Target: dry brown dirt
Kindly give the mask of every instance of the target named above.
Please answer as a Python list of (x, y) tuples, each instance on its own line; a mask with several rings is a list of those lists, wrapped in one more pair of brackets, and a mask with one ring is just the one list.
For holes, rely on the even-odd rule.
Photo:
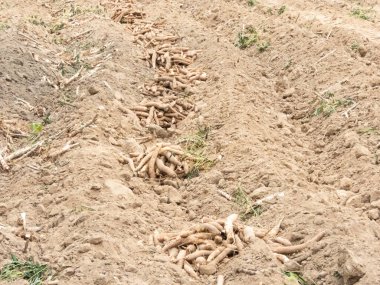
[[(9, 170), (0, 167), (0, 267), (10, 262), (11, 253), (22, 259), (30, 258), (49, 266), (53, 279), (43, 284), (216, 284), (216, 275), (224, 275), (226, 284), (363, 284), (380, 284), (380, 8), (378, 1), (325, 0), (321, 1), (275, 0), (268, 1), (224, 0), (136, 0), (133, 7), (146, 13), (145, 21), (165, 20), (160, 29), (179, 36), (178, 45), (201, 51), (192, 66), (207, 73), (207, 82), (201, 81), (177, 95), (185, 97), (197, 106), (178, 126), (177, 134), (166, 138), (155, 138), (147, 128), (136, 128), (134, 118), (122, 111), (150, 98), (140, 92), (142, 84), (153, 80), (155, 71), (142, 58), (146, 51), (136, 40), (129, 24), (120, 24), (111, 19), (117, 9), (125, 7), (127, 1), (0, 0), (0, 154), (5, 157), (14, 151), (37, 142), (43, 142), (32, 153), (9, 162)], [(279, 235), (298, 245), (325, 230), (324, 238), (303, 251), (287, 256), (300, 264), (295, 269), (284, 266), (271, 251), (272, 244), (257, 238), (236, 255), (227, 259), (218, 266), (217, 274), (193, 279), (148, 241), (155, 230), (162, 232), (178, 232), (200, 222), (203, 217), (218, 219), (243, 211), (237, 202), (221, 197), (218, 190), (234, 195), (239, 188), (253, 201), (283, 191), (284, 196), (263, 204), (261, 215), (250, 217), (243, 222), (257, 230), (270, 229), (283, 217)], [(192, 179), (183, 179), (179, 189), (144, 178), (136, 177), (119, 155), (129, 153), (132, 139), (147, 145), (162, 141), (175, 143), (206, 127), (210, 129), (206, 141), (206, 156), (216, 163)], [(248, 28), (255, 27), (262, 50), (254, 46), (242, 49), (236, 46), (239, 33)], [(26, 213), (29, 227), (40, 227), (24, 253), (25, 239), (17, 233), (21, 212)], [(70, 141), (80, 145), (54, 158), (48, 156)], [(307, 283), (290, 282), (284, 271), (298, 271)], [(358, 7), (368, 9), (369, 21), (356, 17), (351, 12)], [(74, 131), (93, 118), (97, 114), (96, 121), (73, 136)], [(82, 65), (83, 72), (66, 85), (62, 82), (75, 74)], [(37, 130), (41, 122), (45, 122), (42, 131)]]

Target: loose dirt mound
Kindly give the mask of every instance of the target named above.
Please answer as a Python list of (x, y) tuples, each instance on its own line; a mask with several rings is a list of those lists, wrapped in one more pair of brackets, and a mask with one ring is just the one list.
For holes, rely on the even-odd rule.
[[(376, 253), (380, 251), (380, 161), (380, 68), (379, 5), (374, 1), (363, 1), (360, 6), (347, 1), (322, 1), (316, 6), (310, 1), (141, 1), (137, 3), (84, 1), (53, 1), (16, 3), (7, 0), (0, 3), (0, 188), (0, 267), (9, 264), (11, 253), (23, 260), (30, 258), (50, 268), (47, 284), (215, 284), (219, 274), (230, 284), (380, 284), (380, 260)], [(193, 234), (208, 238), (208, 255), (216, 246), (231, 249), (214, 271), (206, 273), (202, 259), (188, 258), (196, 273), (172, 262), (183, 248), (192, 251), (188, 244), (176, 244), (171, 252), (164, 252), (161, 247)], [(225, 234), (224, 221), (231, 213), (240, 213), (232, 238)], [(244, 225), (253, 226), (257, 238), (245, 240)], [(202, 222), (213, 223), (214, 235), (202, 226)], [(26, 225), (21, 224), (20, 213), (26, 213)], [(320, 233), (314, 242), (307, 242)]]

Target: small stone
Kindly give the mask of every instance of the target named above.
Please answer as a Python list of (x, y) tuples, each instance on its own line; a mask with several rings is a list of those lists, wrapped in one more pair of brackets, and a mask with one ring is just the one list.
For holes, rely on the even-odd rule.
[(370, 202), (372, 202), (380, 200), (380, 190), (374, 190), (376, 191), (372, 191), (370, 194)]
[(320, 279), (325, 278), (328, 274), (328, 272), (324, 271), (322, 271), (318, 273), (317, 278)]
[(209, 172), (205, 174), (205, 179), (206, 177), (207, 182), (214, 184), (218, 184), (220, 180), (224, 178), (222, 172), (221, 172), (217, 170), (210, 170)]
[(99, 91), (99, 90), (93, 86), (90, 86), (88, 89), (88, 91), (90, 95), (94, 95), (100, 92)]
[(106, 277), (102, 276), (97, 278), (96, 278), (94, 282), (94, 285), (107, 285), (108, 281), (107, 281)]
[(371, 207), (377, 208), (380, 209), (380, 200), (376, 201), (371, 203)]
[(283, 95), (283, 99), (285, 99), (291, 97), (292, 97), (295, 92), (296, 91), (294, 87), (288, 89), (286, 89)]
[(120, 146), (121, 145), (116, 139), (111, 136), (110, 135), (109, 139), (108, 139), (111, 144), (115, 146)]
[(199, 267), (199, 273), (205, 275), (212, 275), (216, 273), (217, 269), (216, 265), (210, 264), (206, 264), (208, 265), (203, 265)]
[(168, 191), (166, 187), (168, 186), (155, 185), (154, 187), (153, 185), (153, 190), (157, 195), (161, 195), (166, 192)]
[(324, 222), (323, 218), (317, 217), (314, 219), (314, 224), (316, 225), (320, 225), (324, 224)]
[(368, 218), (372, 220), (378, 220), (379, 218), (379, 210), (377, 209), (372, 209), (368, 211), (367, 214)]
[(103, 242), (103, 238), (102, 237), (94, 236), (95, 237), (91, 237), (87, 239), (87, 243), (95, 245), (98, 245), (102, 243)]
[(365, 49), (365, 48), (361, 46), (361, 47), (358, 48), (359, 55), (362, 57), (365, 57), (367, 53), (367, 49)]
[(192, 210), (190, 210), (188, 214), (188, 217), (190, 221), (194, 220), (197, 216), (195, 212)]
[(118, 91), (115, 91), (114, 94), (115, 99), (121, 102), (124, 102), (125, 100), (125, 99), (122, 93)]
[(337, 192), (336, 193), (338, 197), (340, 200), (345, 202), (347, 199), (353, 195), (353, 193), (349, 191), (339, 189), (335, 191)]
[(285, 261), (284, 268), (285, 266), (285, 271), (297, 272), (300, 271), (301, 267), (301, 265), (297, 262), (294, 260), (290, 260), (286, 262)]
[(0, 205), (0, 216), (3, 215), (5, 215), (8, 209), (7, 208), (6, 204), (2, 203)]
[(90, 251), (91, 249), (91, 247), (89, 243), (87, 243), (80, 245), (78, 248), (78, 253), (85, 253)]
[(98, 164), (101, 166), (106, 168), (111, 169), (113, 168), (113, 165), (108, 162), (104, 161), (102, 161)]
[(102, 186), (99, 184), (96, 184), (92, 185), (90, 189), (94, 191), (98, 191), (101, 190)]
[(75, 274), (75, 268), (69, 267), (70, 268), (66, 268), (63, 272), (63, 274), (67, 276), (71, 276)]
[(226, 188), (227, 184), (225, 179), (221, 179), (220, 181), (219, 179), (218, 186), (218, 187), (223, 189)]
[(267, 187), (263, 186), (261, 187), (260, 187), (252, 191), (249, 195), (252, 199), (259, 199), (267, 195), (271, 190)]
[(168, 202), (170, 203), (181, 204), (182, 202), (182, 198), (181, 194), (178, 190), (173, 187), (169, 186), (167, 186), (168, 188)]
[(361, 158), (359, 157), (367, 156), (371, 155), (371, 151), (370, 153), (369, 149), (362, 145), (359, 144), (355, 145), (354, 150), (354, 151), (356, 158)]
[(133, 138), (129, 138), (125, 140), (124, 146), (127, 153), (142, 153), (144, 152), (144, 148), (134, 139)]
[(344, 284), (351, 285), (352, 285), (358, 282), (364, 275), (365, 274), (364, 267), (361, 263), (360, 265), (358, 258), (353, 254), (355, 253), (346, 249), (341, 249), (338, 255), (338, 263), (339, 273), (342, 275)]
[(347, 201), (345, 205), (347, 206), (351, 206), (357, 208), (361, 207), (363, 204), (362, 200), (362, 196), (360, 195), (355, 195), (351, 197), (347, 200)]
[(304, 239), (304, 235), (300, 233), (294, 232), (292, 233), (291, 233), (290, 237), (290, 241), (295, 242), (295, 241), (299, 241)]
[(38, 204), (37, 209), (38, 213), (44, 215), (46, 215), (47, 212), (45, 207), (41, 204)]
[(347, 177), (343, 177), (340, 181), (340, 188), (341, 188), (345, 190), (350, 190), (352, 188), (353, 180)]
[(135, 196), (134, 195), (133, 191), (122, 183), (120, 180), (112, 179), (106, 179), (105, 182), (105, 186), (115, 195), (123, 195), (131, 197)]
[(127, 272), (136, 273), (138, 272), (137, 268), (131, 265), (127, 265), (124, 270)]
[(352, 131), (348, 131), (348, 132), (344, 134), (344, 146), (347, 148), (355, 146), (358, 142), (359, 144), (359, 138), (358, 134)]

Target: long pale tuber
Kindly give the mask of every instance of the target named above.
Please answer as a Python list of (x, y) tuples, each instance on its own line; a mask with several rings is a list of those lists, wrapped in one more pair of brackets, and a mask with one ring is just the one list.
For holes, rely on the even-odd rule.
[(281, 237), (276, 237), (271, 240), (275, 242), (276, 242), (285, 246), (291, 246), (292, 244), (288, 239)]
[(234, 243), (234, 236), (233, 223), (237, 220), (238, 216), (237, 214), (231, 214), (231, 215), (227, 217), (224, 226), (224, 230), (225, 228), (227, 238), (227, 242), (232, 243)]
[(208, 256), (207, 261), (208, 262), (210, 262), (218, 256), (224, 249), (224, 247), (220, 247), (216, 249)]
[(198, 275), (197, 274), (194, 270), (192, 266), (186, 261), (184, 263), (184, 270), (192, 277), (196, 279), (198, 279)]
[(178, 255), (179, 251), (179, 249), (175, 247), (174, 247), (175, 248), (171, 248), (168, 252), (170, 257), (173, 262), (174, 259), (175, 261)]
[(136, 172), (142, 169), (145, 165), (151, 158), (153, 154), (153, 152), (148, 153), (144, 158), (143, 158), (135, 169)]
[(224, 285), (224, 276), (222, 275), (218, 275), (217, 278), (217, 285)]
[(177, 175), (174, 170), (173, 170), (169, 167), (164, 164), (164, 163), (160, 158), (156, 158), (156, 165), (159, 170), (164, 173), (171, 177), (177, 177)]
[(241, 240), (238, 235), (235, 235), (235, 244), (239, 252), (243, 250), (243, 244)]
[(187, 255), (185, 259), (188, 261), (190, 261), (194, 260), (198, 257), (203, 256), (208, 256), (214, 251), (210, 250), (198, 250), (194, 252), (188, 255)]
[(150, 179), (154, 179), (156, 178), (155, 169), (156, 161), (159, 154), (160, 148), (161, 150), (161, 145), (158, 145), (155, 151), (154, 150), (148, 164), (148, 172)]
[(220, 262), (226, 257), (237, 249), (237, 247), (233, 245), (230, 245), (224, 249), (220, 254), (215, 257), (215, 259), (210, 262), (210, 264), (214, 264), (216, 265)]
[(323, 232), (319, 233), (314, 237), (306, 242), (298, 245), (288, 246), (281, 246), (273, 249), (273, 252), (281, 254), (289, 254), (297, 252), (309, 247), (312, 243), (316, 242), (322, 239), (326, 233), (324, 230)]
[(149, 111), (149, 115), (146, 120), (146, 125), (150, 125), (152, 121), (154, 118), (155, 109), (154, 106), (152, 106)]
[(255, 234), (253, 228), (250, 226), (245, 226), (243, 232), (244, 242), (248, 243), (253, 241), (255, 238)]
[(268, 232), (266, 236), (270, 238), (275, 237), (278, 233), (280, 230), (281, 224), (284, 219), (284, 217), (282, 217), (276, 225)]
[(180, 250), (178, 254), (176, 259), (177, 263), (181, 269), (182, 268), (183, 268), (186, 255), (186, 250)]
[(169, 151), (165, 151), (164, 153), (163, 151), (163, 155), (168, 159), (168, 161), (178, 166), (182, 166), (182, 163), (170, 152)]
[(216, 227), (215, 226), (208, 223), (202, 223), (204, 224), (199, 224), (192, 227), (190, 228), (193, 229), (197, 232), (208, 232), (217, 235), (221, 233), (221, 231)]

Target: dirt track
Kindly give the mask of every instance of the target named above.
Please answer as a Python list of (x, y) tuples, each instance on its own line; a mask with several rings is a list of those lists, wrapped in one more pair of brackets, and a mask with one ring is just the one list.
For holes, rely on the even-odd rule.
[[(159, 137), (147, 127), (136, 125), (136, 118), (126, 111), (144, 100), (161, 100), (141, 93), (142, 86), (154, 80), (155, 71), (144, 58), (147, 50), (137, 41), (130, 24), (120, 24), (111, 19), (117, 9), (127, 4), (110, 1), (98, 6), (98, 1), (13, 1), (0, 1), (0, 154), (5, 157), (14, 151), (37, 142), (43, 142), (35, 151), (20, 159), (10, 161), (8, 172), (0, 167), (0, 266), (8, 263), (11, 252), (23, 259), (30, 257), (50, 267), (59, 284), (216, 284), (216, 275), (224, 275), (226, 284), (292, 284), (283, 271), (298, 271), (309, 284), (380, 284), (380, 160), (380, 20), (380, 6), (374, 1), (362, 1), (360, 8), (369, 9), (369, 21), (350, 15), (357, 6), (350, 1), (254, 1), (252, 7), (245, 1), (212, 0), (208, 1), (136, 1), (133, 7), (146, 13), (146, 17), (135, 22), (164, 22), (158, 29), (179, 36), (177, 45), (201, 51), (190, 67), (207, 73), (207, 81), (195, 80), (196, 84), (175, 95), (196, 105), (183, 120), (177, 122), (173, 136)], [(203, 217), (218, 219), (243, 211), (240, 204), (219, 195), (221, 190), (235, 197), (238, 190), (253, 201), (278, 193), (285, 194), (259, 207), (264, 212), (241, 222), (254, 227), (255, 231), (269, 230), (284, 218), (278, 235), (291, 241), (294, 245), (303, 243), (322, 231), (327, 232), (323, 238), (302, 251), (287, 256), (300, 263), (294, 268), (277, 260), (271, 249), (276, 244), (258, 237), (238, 254), (225, 259), (218, 267), (217, 274), (193, 279), (150, 242), (153, 232), (179, 232), (200, 222)], [(208, 159), (216, 162), (192, 179), (182, 179), (178, 189), (156, 180), (136, 176), (121, 156), (158, 142), (178, 143), (204, 129), (208, 130), (205, 152)], [(20, 212), (26, 212), (29, 227), (41, 226), (24, 254), (25, 238), (17, 234)], [(254, 26), (259, 41), (244, 50), (237, 47), (238, 34)], [(51, 156), (69, 142), (79, 145), (56, 157)], [(31, 129), (31, 123), (44, 122), (42, 130)], [(82, 65), (84, 70), (70, 82), (64, 82), (77, 73)], [(97, 114), (96, 121), (80, 129)]]

